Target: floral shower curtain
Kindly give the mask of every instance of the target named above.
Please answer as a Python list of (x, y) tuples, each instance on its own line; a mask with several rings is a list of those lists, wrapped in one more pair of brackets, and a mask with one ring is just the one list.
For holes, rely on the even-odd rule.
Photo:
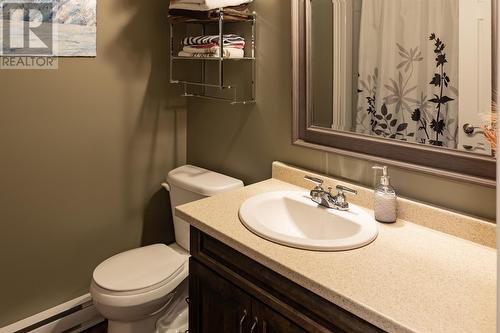
[(457, 147), (458, 119), (458, 37), (459, 29), (458, 20), (459, 0), (365, 0), (363, 4), (360, 24), (359, 71), (355, 132), (390, 138), (453, 148)]

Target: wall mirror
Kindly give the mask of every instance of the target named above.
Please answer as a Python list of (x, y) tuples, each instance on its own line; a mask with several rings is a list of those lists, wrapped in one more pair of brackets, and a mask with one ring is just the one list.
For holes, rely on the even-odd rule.
[(294, 0), (292, 4), (294, 139), (295, 144), (334, 152), (424, 172), (494, 187), (496, 155), (496, 109), (494, 105), (496, 44), (496, 0)]

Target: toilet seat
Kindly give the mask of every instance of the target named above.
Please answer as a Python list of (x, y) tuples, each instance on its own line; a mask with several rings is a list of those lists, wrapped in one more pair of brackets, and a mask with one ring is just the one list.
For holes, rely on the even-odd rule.
[(163, 282), (174, 276), (187, 258), (162, 243), (138, 248), (121, 253), (109, 258), (96, 267), (93, 273), (93, 278), (97, 285), (105, 289), (117, 292), (127, 292), (143, 290), (152, 286)]
[(98, 266), (94, 271), (90, 290), (95, 302), (108, 306), (127, 307), (148, 303), (163, 297), (172, 292), (182, 281), (188, 277), (188, 261), (189, 255), (162, 244), (149, 246), (124, 252), (110, 258)]

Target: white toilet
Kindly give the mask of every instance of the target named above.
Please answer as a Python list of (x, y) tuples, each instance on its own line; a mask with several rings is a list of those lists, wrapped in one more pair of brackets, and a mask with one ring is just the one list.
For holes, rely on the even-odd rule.
[[(188, 293), (189, 224), (174, 216), (174, 226), (176, 243), (169, 246), (158, 244), (135, 249), (118, 254), (101, 263), (94, 271), (90, 291), (96, 308), (108, 321), (108, 333), (174, 333), (187, 331), (188, 306), (186, 300)], [(170, 192), (172, 209), (179, 205), (238, 188), (243, 187), (242, 181), (198, 167), (188, 165), (173, 170), (168, 174), (166, 187)]]

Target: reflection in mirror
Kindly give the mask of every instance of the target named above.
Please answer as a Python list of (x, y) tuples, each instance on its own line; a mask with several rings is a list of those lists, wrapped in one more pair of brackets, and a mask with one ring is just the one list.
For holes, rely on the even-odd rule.
[(309, 76), (308, 93), (309, 125), (419, 144), (438, 146), (492, 156), (495, 154), (496, 112), (492, 102), (492, 0), (457, 0), (308, 0), (308, 60)]

